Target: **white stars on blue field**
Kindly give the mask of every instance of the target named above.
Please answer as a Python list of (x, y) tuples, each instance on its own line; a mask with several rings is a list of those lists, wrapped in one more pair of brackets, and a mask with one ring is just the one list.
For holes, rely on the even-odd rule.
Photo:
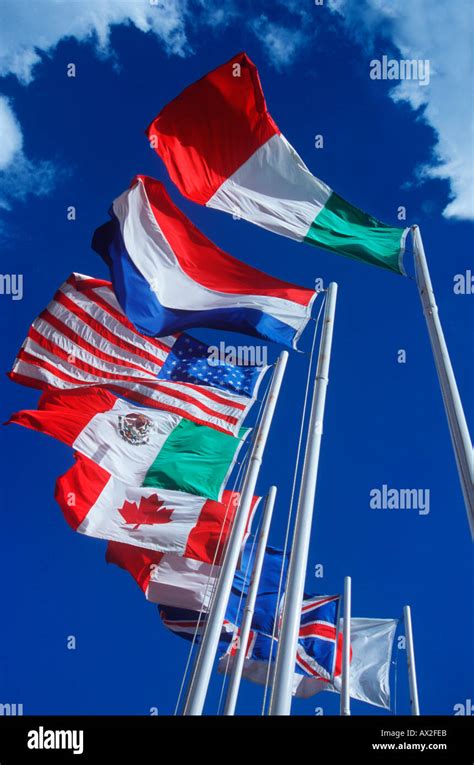
[(183, 333), (174, 344), (159, 374), (159, 378), (179, 382), (185, 382), (210, 386), (244, 395), (252, 396), (261, 369), (254, 366), (239, 366), (223, 362), (213, 366), (209, 362), (209, 351), (208, 346)]

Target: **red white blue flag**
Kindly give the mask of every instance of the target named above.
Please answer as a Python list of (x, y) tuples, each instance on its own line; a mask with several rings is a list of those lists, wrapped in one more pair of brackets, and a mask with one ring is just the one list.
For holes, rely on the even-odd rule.
[(96, 386), (103, 386), (142, 405), (169, 410), (209, 425), (222, 427), (231, 432), (235, 432), (255, 399), (262, 378), (268, 367), (233, 363), (220, 359), (217, 364), (210, 364), (210, 347), (187, 334), (176, 334), (158, 339), (147, 337), (137, 331), (125, 316), (108, 281), (73, 273), (61, 286), (48, 306), (34, 321), (9, 373), (11, 380), (33, 387), (44, 389), (69, 389)]
[(92, 245), (108, 264), (111, 270), (114, 289), (122, 308), (135, 327), (146, 335), (160, 337), (193, 327), (208, 327), (240, 332), (294, 347), (311, 314), (311, 306), (316, 295), (315, 291), (277, 279), (251, 267), (222, 251), (201, 233), (172, 202), (163, 184), (149, 177), (137, 175), (129, 188), (114, 201), (111, 210), (111, 221), (96, 230)]
[[(301, 618), (294, 675), (293, 688), (294, 695), (302, 697), (316, 693), (334, 678), (335, 674), (340, 673), (342, 642), (337, 627), (340, 596), (316, 596), (306, 595), (302, 605)], [(243, 677), (257, 684), (266, 684), (269, 664), (273, 665), (276, 659), (278, 640), (278, 630), (266, 632), (259, 629), (260, 625), (254, 619), (246, 650)], [(237, 632), (232, 643), (219, 662), (219, 671), (224, 674), (231, 670), (239, 636)], [(279, 619), (279, 612), (274, 616)]]

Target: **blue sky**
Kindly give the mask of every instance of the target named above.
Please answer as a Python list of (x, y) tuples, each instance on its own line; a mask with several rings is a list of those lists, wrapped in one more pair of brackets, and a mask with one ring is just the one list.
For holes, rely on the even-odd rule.
[[(134, 2), (122, 0), (54, 4), (37, 2), (3, 2), (0, 47), (0, 230), (4, 273), (24, 274), (23, 300), (0, 294), (3, 370), (7, 372), (31, 322), (72, 270), (107, 278), (106, 266), (90, 249), (92, 230), (106, 220), (109, 205), (137, 172), (163, 179), (176, 204), (212, 239), (234, 255), (277, 276), (311, 287), (317, 277), (340, 286), (307, 585), (308, 590), (330, 594), (341, 591), (344, 574), (353, 575), (353, 616), (399, 618), (405, 603), (412, 605), (422, 713), (452, 714), (454, 705), (472, 698), (472, 553), (464, 507), (425, 325), (414, 282), (342, 257), (296, 243), (188, 202), (173, 188), (158, 157), (149, 149), (143, 130), (163, 105), (194, 79), (244, 49), (257, 65), (272, 116), (313, 172), (351, 202), (394, 225), (400, 205), (407, 208), (407, 222), (420, 224), (443, 324), (468, 420), (473, 410), (472, 295), (453, 293), (454, 276), (469, 270), (472, 247), (472, 159), (467, 92), (472, 92), (466, 1), (449, 10), (449, 36), (443, 3), (431, 0), (428, 26), (426, 0), (413, 0), (403, 12), (387, 0), (271, 3)], [(148, 714), (152, 706), (164, 714), (173, 712), (187, 655), (187, 644), (164, 631), (157, 614), (126, 573), (105, 564), (105, 543), (72, 533), (53, 500), (54, 480), (73, 462), (69, 448), (53, 440), (13, 426), (3, 429), (2, 532), (1, 560), (3, 627), (0, 639), (0, 703), (23, 703), (25, 713)], [(270, 540), (276, 547), (283, 542), (308, 354), (292, 354), (260, 479), (259, 494), (276, 482), (280, 488)], [(370, 80), (369, 61), (384, 56), (430, 59), (430, 86)], [(430, 512), (371, 510), (369, 492), (383, 486), (430, 489)], [(14, 410), (34, 407), (38, 393), (3, 379), (3, 421)], [(337, 713), (338, 699), (329, 693), (293, 704), (295, 714)], [(397, 712), (409, 712), (405, 652), (398, 649)], [(259, 714), (262, 689), (245, 683), (237, 711)], [(207, 341), (237, 341), (232, 334), (195, 329), (194, 334)], [(215, 675), (206, 711), (216, 713), (221, 680)], [(377, 714), (377, 709), (353, 702), (353, 714)], [(67, 221), (66, 207), (75, 205), (78, 219)], [(315, 564), (324, 564), (324, 579), (314, 579)], [(324, 136), (324, 149), (313, 147), (316, 133)], [(65, 76), (69, 63), (76, 64), (76, 78)], [(406, 364), (396, 363), (399, 349), (406, 350)], [(413, 274), (410, 242), (405, 267)], [(76, 651), (66, 647), (70, 635), (76, 637)], [(309, 333), (300, 346), (309, 349)]]

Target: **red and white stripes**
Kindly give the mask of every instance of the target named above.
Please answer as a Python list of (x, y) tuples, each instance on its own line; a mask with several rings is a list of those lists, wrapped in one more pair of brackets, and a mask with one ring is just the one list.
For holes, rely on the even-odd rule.
[(15, 361), (9, 376), (14, 381), (41, 389), (56, 388), (63, 389), (87, 386), (103, 385), (117, 393), (144, 405), (165, 409), (197, 422), (236, 435), (254, 399), (207, 386), (156, 379), (178, 335), (156, 339), (139, 334), (123, 313), (108, 282), (73, 273), (56, 293), (53, 300), (33, 323)]

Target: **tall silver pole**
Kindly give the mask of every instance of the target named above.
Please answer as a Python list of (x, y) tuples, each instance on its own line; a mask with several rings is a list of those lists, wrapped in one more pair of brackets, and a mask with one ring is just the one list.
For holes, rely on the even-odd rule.
[(275, 486), (271, 486), (267, 495), (260, 532), (250, 584), (244, 610), (237, 650), (233, 658), (233, 663), (224, 710), (224, 715), (230, 716), (234, 715), (240, 686), (246, 653), (260, 580), (275, 501), (277, 490)]
[(413, 226), (414, 255), (418, 288), (427, 325), (451, 436), (472, 537), (474, 538), (474, 466), (472, 444), (457, 385), (440, 321), (419, 227)]
[(330, 283), (328, 290), (324, 318), (306, 446), (304, 462), (287, 583), (275, 670), (274, 682), (269, 711), (270, 715), (289, 715), (291, 710), (293, 680), (308, 556), (318, 468), (332, 342), (337, 290), (337, 283)]
[(203, 709), (231, 589), (240, 553), (248, 516), (262, 459), (288, 358), (288, 351), (282, 351), (276, 363), (267, 399), (264, 407), (260, 424), (257, 430), (251, 453), (248, 467), (244, 481), (239, 505), (236, 512), (214, 597), (211, 604), (205, 632), (199, 651), (194, 674), (187, 697), (184, 715), (201, 715)]
[(417, 682), (414, 649), (413, 632), (412, 628), (411, 611), (410, 606), (404, 606), (404, 621), (406, 641), (407, 660), (410, 692), (410, 702), (412, 715), (418, 716), (420, 715)]
[(340, 714), (346, 716), (350, 715), (350, 661), (351, 639), (351, 577), (345, 577), (344, 582), (343, 628), (342, 664), (342, 668), (340, 704)]

